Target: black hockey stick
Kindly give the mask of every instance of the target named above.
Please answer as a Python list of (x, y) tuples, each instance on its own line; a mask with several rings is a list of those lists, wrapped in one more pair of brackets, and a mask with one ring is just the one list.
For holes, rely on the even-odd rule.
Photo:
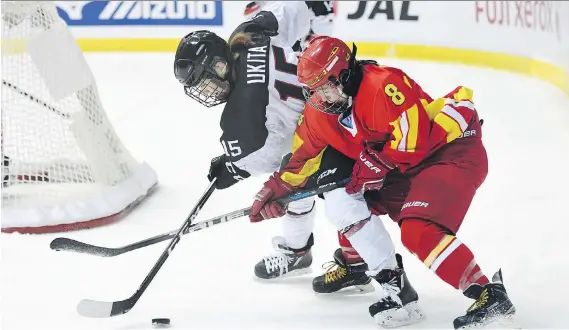
[[(87, 299), (81, 300), (76, 309), (80, 315), (88, 317), (100, 318), (109, 317), (125, 314), (131, 310), (149, 285), (174, 248), (176, 244), (180, 241), (181, 237), (190, 226), (191, 221), (196, 217), (198, 213), (214, 190), (214, 185), (215, 181), (212, 181), (207, 191), (198, 202), (186, 220), (145, 279), (141, 284), (138, 290), (130, 297), (124, 300), (112, 302), (106, 302)], [(283, 204), (302, 199), (332, 190), (342, 186), (348, 183), (350, 179), (345, 179), (340, 181), (320, 186), (314, 189), (296, 193), (278, 200)], [(220, 217), (217, 222), (204, 227), (205, 228), (219, 223), (226, 222), (234, 218), (226, 217), (223, 222)], [(243, 216), (249, 214), (252, 209), (248, 208), (236, 212), (243, 212)]]
[(179, 241), (184, 232), (190, 225), (206, 202), (215, 190), (215, 186), (216, 178), (210, 182), (206, 191), (199, 200), (190, 213), (169, 244), (150, 271), (137, 290), (132, 296), (124, 300), (112, 302), (105, 302), (86, 299), (81, 300), (77, 307), (77, 312), (81, 315), (88, 317), (101, 318), (124, 314), (128, 312), (136, 303), (152, 281)]
[[(178, 230), (174, 230), (165, 233), (133, 243), (120, 247), (103, 247), (94, 245), (63, 237), (56, 238), (51, 242), (50, 247), (52, 250), (82, 253), (103, 257), (113, 257), (135, 250), (142, 248), (173, 238), (176, 234)], [(243, 208), (211, 219), (193, 224), (186, 229), (183, 234), (187, 234), (193, 232), (221, 223), (226, 222), (241, 217), (249, 215), (251, 208)], [(315, 195), (331, 190), (344, 185), (348, 182), (345, 180), (318, 187), (311, 195), (304, 197), (309, 197)], [(287, 203), (293, 200), (294, 195), (279, 201), (282, 203)], [(305, 194), (303, 192), (297, 194)]]
[[(112, 248), (114, 247), (102, 247), (63, 237), (55, 238), (50, 244), (50, 249), (58, 251), (65, 251), (81, 253), (104, 257), (113, 257), (138, 249), (158, 243), (173, 238), (178, 230), (173, 230), (169, 232), (161, 234), (130, 244), (120, 247)], [(209, 225), (202, 226), (202, 222), (191, 225), (184, 234), (198, 230)], [(211, 219), (204, 223), (210, 223), (223, 217)], [(232, 216), (233, 213), (227, 214)]]

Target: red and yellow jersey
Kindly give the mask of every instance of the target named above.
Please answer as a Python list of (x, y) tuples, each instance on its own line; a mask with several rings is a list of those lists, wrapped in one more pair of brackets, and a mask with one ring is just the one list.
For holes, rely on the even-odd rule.
[(472, 101), (472, 91), (464, 87), (458, 87), (450, 93), (441, 98), (434, 100), (413, 80), (399, 69), (368, 64), (364, 66), (364, 74), (357, 94), (350, 109), (340, 115), (326, 114), (312, 107), (307, 103), (294, 135), (292, 157), (288, 164), (280, 173), (283, 180), (294, 186), (302, 186), (308, 177), (318, 171), (325, 148), (331, 146), (351, 158), (358, 159), (363, 141), (384, 143), (382, 153), (391, 159), (402, 172), (417, 165), (434, 152), (462, 135), (473, 120), (478, 120)]

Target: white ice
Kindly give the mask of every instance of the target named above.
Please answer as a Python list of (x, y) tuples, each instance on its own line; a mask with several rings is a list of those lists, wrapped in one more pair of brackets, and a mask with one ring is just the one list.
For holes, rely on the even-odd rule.
[[(357, 296), (316, 296), (311, 289), (312, 276), (322, 273), (320, 265), (330, 259), (337, 245), (335, 231), (319, 211), (315, 233), (313, 274), (283, 281), (263, 282), (253, 279), (253, 265), (271, 251), (270, 238), (279, 234), (280, 224), (277, 219), (253, 225), (244, 218), (185, 236), (136, 306), (127, 314), (107, 319), (87, 319), (76, 314), (76, 304), (83, 298), (111, 301), (125, 299), (135, 291), (168, 243), (163, 243), (113, 258), (105, 258), (51, 251), (48, 246), (53, 237), (64, 236), (100, 245), (119, 246), (179, 227), (207, 185), (206, 175), (210, 159), (223, 151), (218, 143), (220, 108), (202, 108), (186, 96), (173, 75), (173, 54), (86, 54), (96, 78), (104, 106), (119, 135), (136, 158), (146, 160), (159, 174), (160, 187), (153, 196), (122, 221), (100, 228), (62, 234), (36, 235), (2, 234), (2, 293), (1, 312), (3, 329), (152, 329), (151, 318), (171, 317), (173, 329), (215, 328), (280, 329), (350, 328), (375, 329), (367, 310), (377, 293)], [(479, 68), (431, 63), (379, 59), (382, 63), (399, 66), (418, 81), (432, 95), (441, 96), (460, 84), (474, 88), (477, 107), (485, 122), (483, 128), (484, 140), (489, 153), (490, 171), (486, 181), (477, 194), (459, 234), (460, 239), (470, 246), (488, 277), (501, 267), (507, 289), (517, 309), (517, 321), (526, 328), (568, 328), (569, 266), (569, 221), (567, 208), (569, 180), (569, 99), (560, 90), (544, 82), (510, 73)], [(435, 276), (400, 245), (398, 227), (388, 219), (384, 219), (404, 260), (410, 279), (420, 295), (420, 302), (427, 315), (425, 321), (411, 328), (452, 328), (452, 319), (464, 313), (471, 302)], [(250, 205), (253, 196), (265, 178), (251, 178), (227, 190), (215, 192), (198, 217), (204, 219)]]

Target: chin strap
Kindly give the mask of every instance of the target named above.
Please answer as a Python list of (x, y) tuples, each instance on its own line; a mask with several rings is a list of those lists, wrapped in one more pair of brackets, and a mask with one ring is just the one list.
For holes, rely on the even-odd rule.
[(357, 46), (352, 42), (352, 51), (349, 62), (349, 66), (347, 70), (343, 70), (340, 74), (340, 82), (343, 86), (343, 93), (350, 97), (354, 97), (357, 93), (363, 77), (362, 64), (356, 60)]

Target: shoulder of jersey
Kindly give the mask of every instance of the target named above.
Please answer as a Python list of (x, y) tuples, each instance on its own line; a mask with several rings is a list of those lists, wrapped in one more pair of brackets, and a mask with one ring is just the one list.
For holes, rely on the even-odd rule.
[(306, 1), (308, 7), (315, 15), (316, 16), (326, 16), (333, 13), (334, 12), (333, 5), (330, 1)]
[(366, 72), (363, 77), (363, 80), (367, 82), (374, 82), (385, 80), (397, 75), (390, 67), (377, 65), (371, 64), (373, 65), (368, 65), (364, 66), (364, 72)]
[(251, 19), (240, 24), (234, 31), (230, 37), (229, 42), (232, 52), (257, 46), (266, 44), (270, 41), (270, 37), (278, 35), (278, 21), (272, 12), (262, 11)]

